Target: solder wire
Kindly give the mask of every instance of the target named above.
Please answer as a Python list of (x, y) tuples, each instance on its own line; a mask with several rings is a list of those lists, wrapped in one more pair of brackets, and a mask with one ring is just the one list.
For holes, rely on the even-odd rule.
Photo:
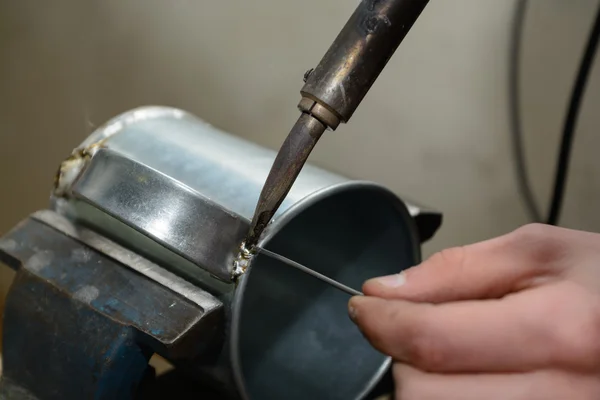
[(347, 286), (337, 281), (307, 267), (299, 263), (281, 255), (260, 247), (254, 247), (259, 254), (263, 254), (273, 259), (280, 261), (287, 265), (297, 269), (334, 287), (340, 290), (353, 296), (362, 296), (363, 293)]

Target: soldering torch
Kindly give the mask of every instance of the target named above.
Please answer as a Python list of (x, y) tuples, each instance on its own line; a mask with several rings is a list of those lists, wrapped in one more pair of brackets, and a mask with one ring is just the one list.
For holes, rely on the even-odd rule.
[(244, 245), (246, 251), (251, 251), (258, 242), (260, 236), (291, 188), (312, 150), (321, 136), (327, 129), (334, 130), (342, 123), (347, 123), (391, 57), (427, 4), (429, 0), (363, 0), (359, 5), (316, 68), (309, 70), (304, 77), (305, 84), (301, 91), (301, 99), (298, 105), (301, 115), (280, 148), (260, 195), (249, 233)]

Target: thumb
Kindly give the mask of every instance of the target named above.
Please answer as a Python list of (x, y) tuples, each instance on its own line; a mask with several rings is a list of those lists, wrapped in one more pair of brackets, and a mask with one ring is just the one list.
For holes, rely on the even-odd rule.
[(466, 246), (453, 248), (441, 251), (419, 265), (406, 270), (399, 274), (372, 279), (363, 284), (364, 295), (393, 299), (399, 299), (417, 302), (440, 303), (444, 302), (488, 298), (499, 298), (511, 292), (531, 286), (541, 277), (556, 273), (558, 261), (565, 256), (565, 236), (562, 229), (539, 224), (533, 224), (524, 226), (509, 234), (490, 240)]

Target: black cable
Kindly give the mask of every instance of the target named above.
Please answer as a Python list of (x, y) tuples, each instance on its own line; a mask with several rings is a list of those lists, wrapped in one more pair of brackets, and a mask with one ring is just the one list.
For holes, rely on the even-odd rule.
[(532, 191), (527, 172), (526, 162), (522, 138), (523, 136), (520, 109), (521, 109), (520, 96), (520, 75), (521, 47), (524, 24), (528, 0), (517, 0), (515, 5), (509, 51), (508, 82), (509, 80), (509, 110), (515, 170), (519, 191), (524, 202), (528, 213), (531, 220), (535, 222), (542, 222), (542, 216)]
[(554, 185), (550, 210), (546, 223), (554, 226), (558, 223), (564, 195), (564, 190), (568, 173), (569, 163), (574, 133), (579, 113), (581, 102), (586, 88), (587, 82), (597, 49), (598, 42), (600, 37), (600, 6), (599, 6), (591, 32), (589, 36), (585, 51), (582, 58), (577, 76), (572, 92), (567, 114), (564, 122), (561, 145), (559, 151), (558, 162), (556, 167)]
[[(515, 170), (519, 190), (524, 202), (531, 220), (538, 222), (542, 221), (541, 213), (533, 194), (527, 172), (526, 161), (523, 146), (523, 139), (520, 109), (520, 69), (522, 36), (528, 0), (516, 0), (510, 46), (509, 63), (509, 108)], [(545, 222), (552, 225), (557, 225), (562, 206), (574, 133), (581, 104), (590, 71), (592, 67), (600, 36), (600, 6), (599, 6), (593, 26), (589, 36), (572, 92), (562, 132), (562, 136), (555, 173), (553, 194), (550, 203), (550, 211)]]

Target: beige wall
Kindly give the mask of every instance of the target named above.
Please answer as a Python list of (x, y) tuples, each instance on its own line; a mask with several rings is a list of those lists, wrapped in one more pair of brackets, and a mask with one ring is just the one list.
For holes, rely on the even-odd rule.
[[(3, 185), (0, 232), (5, 231), (31, 211), (44, 206), (57, 164), (93, 128), (115, 114), (142, 104), (163, 104), (186, 108), (221, 128), (275, 149), (299, 114), (295, 110), (303, 72), (318, 61), (355, 6), (357, 0), (276, 0), (168, 1), (158, 0), (60, 1), (9, 0), (0, 2), (0, 180)], [(426, 250), (477, 241), (507, 232), (527, 221), (514, 183), (507, 118), (506, 97), (506, 54), (513, 2), (506, 0), (433, 0), (349, 125), (325, 136), (312, 157), (312, 162), (354, 177), (378, 181), (397, 191), (445, 211), (444, 228)], [(567, 95), (597, 0), (534, 0), (528, 20), (524, 52), (524, 96), (528, 153), (538, 198), (546, 199)], [(600, 217), (595, 208), (600, 200), (600, 168), (598, 127), (600, 98), (599, 65), (596, 65), (579, 126), (564, 218), (565, 225), (600, 231)]]

